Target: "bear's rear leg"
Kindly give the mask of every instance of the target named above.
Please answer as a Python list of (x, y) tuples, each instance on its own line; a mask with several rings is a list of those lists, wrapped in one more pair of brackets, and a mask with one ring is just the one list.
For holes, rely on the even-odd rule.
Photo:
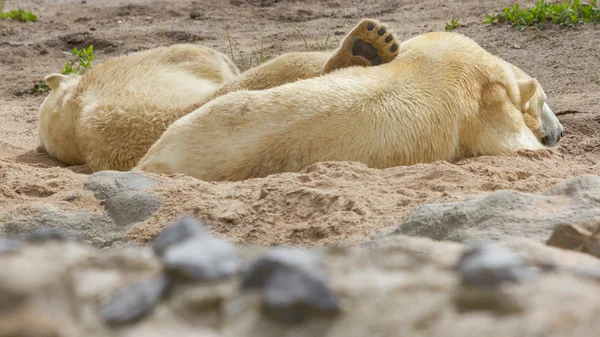
[(364, 19), (346, 36), (339, 47), (330, 58), (324, 66), (323, 73), (328, 73), (336, 69), (353, 66), (374, 66), (390, 62), (398, 55), (399, 47), (395, 36), (386, 25), (380, 23), (376, 20), (370, 19)]

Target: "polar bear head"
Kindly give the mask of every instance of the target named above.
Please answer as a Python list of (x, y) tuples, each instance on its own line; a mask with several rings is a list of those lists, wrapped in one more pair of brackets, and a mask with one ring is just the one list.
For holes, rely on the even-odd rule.
[(39, 110), (38, 129), (38, 138), (39, 144), (36, 150), (38, 152), (46, 152), (51, 156), (65, 163), (73, 165), (83, 164), (78, 146), (76, 140), (75, 132), (76, 120), (78, 117), (79, 106), (77, 100), (73, 99), (76, 93), (80, 75), (72, 75), (52, 74), (45, 77), (45, 80), (51, 90), (50, 94), (45, 98)]
[(550, 147), (555, 145), (564, 135), (564, 128), (554, 113), (550, 108), (547, 102), (547, 97), (543, 89), (537, 80), (527, 75), (520, 69), (511, 65), (515, 75), (519, 93), (518, 97), (519, 107), (523, 115), (525, 123), (543, 145)]

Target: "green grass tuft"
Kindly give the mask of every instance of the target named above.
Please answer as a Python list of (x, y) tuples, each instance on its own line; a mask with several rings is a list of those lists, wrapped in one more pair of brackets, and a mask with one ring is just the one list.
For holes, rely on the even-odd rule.
[(83, 74), (91, 68), (91, 63), (94, 59), (93, 50), (93, 45), (91, 45), (87, 48), (84, 48), (80, 50), (76, 47), (74, 48), (72, 52), (62, 52), (68, 55), (76, 57), (77, 58), (66, 63), (65, 68), (60, 72), (64, 75), (67, 75), (75, 73), (79, 74)]
[(12, 21), (33, 22), (37, 21), (37, 16), (30, 11), (26, 11), (20, 8), (3, 13), (2, 14), (3, 1), (0, 5), (0, 19), (4, 19)]
[(534, 6), (523, 10), (518, 4), (505, 8), (501, 13), (497, 13), (486, 14), (486, 19), (482, 22), (485, 24), (503, 23), (508, 22), (522, 31), (530, 28), (543, 29), (548, 23), (552, 23), (567, 26), (573, 26), (578, 24), (591, 23), (600, 23), (600, 8), (597, 8), (597, 0), (590, 0), (586, 3), (579, 0), (568, 0), (551, 4), (547, 0), (536, 1)]
[(445, 31), (451, 31), (455, 29), (459, 26), (458, 21), (459, 23), (460, 18), (455, 18), (457, 19), (451, 19), (450, 23), (446, 23), (445, 27)]
[[(73, 56), (74, 59), (66, 63), (65, 67), (60, 73), (64, 75), (75, 74), (82, 74), (88, 71), (92, 66), (92, 61), (94, 60), (93, 49), (93, 45), (91, 45), (86, 48), (80, 50), (76, 47), (70, 52), (62, 52), (68, 55)], [(44, 92), (49, 90), (48, 84), (44, 81), (40, 81), (34, 88), (34, 92)]]

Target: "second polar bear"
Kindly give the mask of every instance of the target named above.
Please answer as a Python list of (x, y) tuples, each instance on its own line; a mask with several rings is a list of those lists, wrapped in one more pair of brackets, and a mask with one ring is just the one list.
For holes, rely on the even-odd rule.
[(402, 43), (397, 57), (391, 62), (375, 67), (354, 67), (336, 70), (328, 75), (287, 84), (267, 90), (234, 92), (221, 96), (175, 122), (168, 129), (141, 160), (136, 169), (158, 173), (183, 173), (206, 181), (241, 180), (282, 172), (297, 171), (310, 164), (321, 161), (358, 161), (376, 169), (442, 160), (453, 161), (472, 156), (491, 155), (511, 155), (520, 150), (535, 150), (554, 145), (561, 137), (564, 129), (546, 103), (546, 95), (538, 82), (513, 65), (487, 52), (474, 41), (460, 34), (435, 32), (418, 36)]
[(202, 100), (239, 75), (239, 71), (227, 56), (210, 48), (185, 44), (152, 49), (110, 59), (82, 75), (70, 75), (52, 74), (45, 78), (52, 91), (45, 99), (40, 108), (38, 134), (39, 142), (38, 151), (44, 151), (61, 162), (72, 165), (87, 164), (92, 171), (107, 170), (130, 170), (173, 121), (200, 106)]

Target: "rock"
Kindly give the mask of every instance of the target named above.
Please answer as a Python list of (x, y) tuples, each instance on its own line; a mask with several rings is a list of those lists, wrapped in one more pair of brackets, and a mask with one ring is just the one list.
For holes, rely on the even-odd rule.
[(95, 197), (102, 200), (107, 199), (124, 191), (140, 191), (153, 186), (156, 184), (156, 180), (155, 180), (140, 173), (133, 172), (105, 171), (101, 171), (93, 174), (89, 177), (88, 181), (84, 184), (84, 188), (92, 191)]
[(65, 241), (69, 239), (67, 235), (58, 229), (52, 228), (41, 227), (33, 230), (25, 237), (25, 240), (31, 243), (37, 243), (55, 240), (56, 241)]
[(525, 237), (534, 239), (540, 242), (545, 242), (557, 225), (565, 224), (577, 224), (600, 219), (600, 176), (580, 176), (559, 184), (540, 194), (533, 194), (504, 190), (466, 198), (463, 202), (426, 205), (415, 207), (401, 225), (382, 231), (374, 236), (373, 241), (388, 235), (406, 234), (404, 235), (429, 237), (435, 240), (464, 242), (473, 239), (491, 241), (497, 241), (514, 237)]
[[(16, 209), (0, 217), (0, 235), (14, 238), (27, 236), (31, 233), (36, 233), (32, 240), (47, 239), (52, 236), (58, 236), (57, 232), (61, 232), (64, 236), (76, 239), (90, 240), (95, 237), (102, 237), (108, 246), (124, 240), (124, 235), (128, 228), (116, 226), (107, 215), (81, 211), (63, 211), (50, 204), (34, 202)], [(39, 228), (43, 232), (36, 232)]]
[(317, 278), (305, 273), (299, 269), (278, 270), (269, 278), (267, 283), (263, 289), (263, 298), (269, 313), (276, 318), (284, 322), (291, 323), (301, 322), (309, 316), (314, 310), (320, 314), (327, 313), (335, 314), (339, 312), (340, 308), (340, 300), (328, 287), (322, 278)]
[(581, 226), (569, 224), (557, 226), (549, 239), (548, 238), (547, 245), (587, 253), (600, 258), (600, 236), (598, 232), (600, 231), (600, 223), (588, 223)]
[(279, 270), (290, 269), (300, 269), (316, 278), (325, 278), (322, 273), (323, 263), (323, 256), (313, 251), (299, 248), (274, 248), (269, 250), (266, 254), (253, 263), (244, 273), (242, 284), (243, 289), (261, 288), (265, 286), (273, 273)]
[(153, 250), (157, 255), (162, 256), (166, 250), (170, 246), (178, 244), (196, 235), (208, 235), (208, 233), (200, 223), (191, 217), (184, 217), (166, 228), (157, 236), (152, 245)]
[(133, 322), (141, 318), (153, 309), (163, 295), (169, 284), (168, 279), (162, 276), (158, 276), (147, 280), (127, 287), (121, 290), (101, 306), (98, 311), (100, 316), (106, 324), (113, 325), (119, 325)]
[(280, 248), (271, 250), (264, 256), (251, 265), (243, 277), (242, 289), (262, 288), (262, 297), (268, 313), (273, 317), (283, 322), (290, 323), (297, 323), (306, 319), (311, 313), (316, 312), (320, 314), (334, 314), (340, 311), (340, 302), (337, 296), (328, 287), (325, 276), (322, 270), (322, 256), (313, 252), (300, 249)]
[[(253, 261), (244, 273), (217, 283), (167, 282), (161, 258), (149, 247), (97, 250), (78, 242), (53, 240), (23, 245), (20, 250), (0, 255), (0, 336), (189, 336), (257, 336), (264, 337), (321, 336), (326, 337), (393, 336), (469, 336), (504, 337), (533, 336), (594, 336), (600, 327), (597, 317), (600, 305), (593, 294), (600, 292), (600, 260), (588, 254), (555, 248), (530, 239), (516, 238), (491, 245), (469, 246), (454, 242), (439, 242), (426, 238), (392, 236), (367, 249), (356, 247), (331, 247), (321, 251), (285, 248), (236, 247), (242, 261)], [(552, 272), (533, 271), (537, 277), (521, 278), (521, 271), (536, 267), (538, 261), (552, 260), (562, 267)], [(203, 238), (216, 239), (203, 232), (165, 247), (168, 252), (190, 242), (200, 243)], [(310, 317), (309, 321), (292, 326), (288, 324)], [(458, 259), (460, 268), (452, 269)], [(239, 283), (247, 285), (240, 292)]]
[(108, 214), (118, 226), (127, 226), (137, 222), (141, 222), (147, 219), (161, 207), (162, 203), (161, 199), (153, 194), (149, 193), (134, 191), (124, 191), (106, 200), (105, 205)]
[(194, 7), (190, 12), (190, 18), (194, 20), (202, 20), (207, 19), (207, 17), (203, 8), (199, 7)]
[(591, 232), (579, 226), (570, 224), (562, 224), (557, 226), (551, 236), (547, 242), (548, 245), (557, 247), (565, 249), (576, 250), (580, 251), (583, 247), (587, 238), (591, 236)]
[(476, 245), (465, 249), (455, 268), (459, 274), (462, 282), (464, 285), (477, 288), (485, 288), (498, 286), (505, 282), (520, 282), (533, 279), (537, 276), (537, 272), (520, 256), (505, 248), (491, 244), (485, 245)]
[(234, 245), (227, 241), (207, 235), (196, 235), (178, 244), (169, 246), (164, 253), (163, 259), (167, 272), (174, 277), (181, 277), (185, 279), (200, 282), (208, 282), (222, 280), (231, 276), (238, 270), (240, 261)]
[(0, 237), (0, 254), (9, 253), (18, 251), (23, 247), (23, 243), (19, 241), (11, 239)]
[(101, 200), (105, 200), (104, 205), (108, 214), (115, 223), (119, 226), (126, 226), (146, 220), (160, 208), (162, 204), (161, 199), (155, 195), (144, 190), (156, 184), (156, 180), (136, 172), (102, 171), (92, 174), (83, 187), (92, 191), (95, 197)]

